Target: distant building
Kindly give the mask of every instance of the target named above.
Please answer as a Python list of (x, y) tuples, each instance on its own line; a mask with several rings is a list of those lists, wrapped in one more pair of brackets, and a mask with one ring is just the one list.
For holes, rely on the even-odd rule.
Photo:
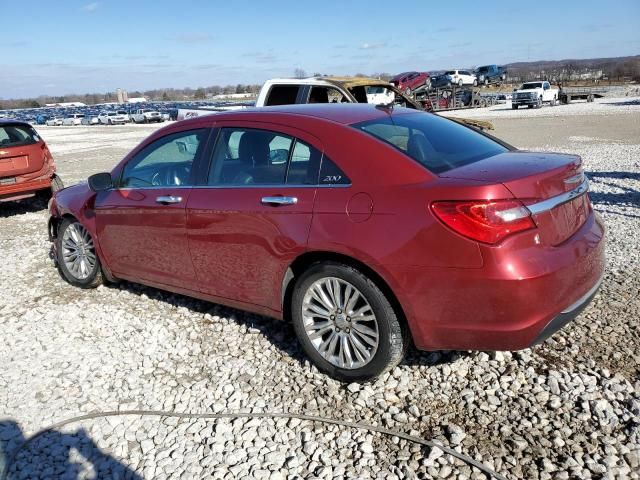
[(128, 98), (127, 103), (143, 103), (149, 101), (144, 97), (130, 97), (132, 98)]
[(81, 102), (59, 102), (61, 103), (57, 103), (45, 104), (45, 107), (82, 107), (86, 106), (86, 104)]

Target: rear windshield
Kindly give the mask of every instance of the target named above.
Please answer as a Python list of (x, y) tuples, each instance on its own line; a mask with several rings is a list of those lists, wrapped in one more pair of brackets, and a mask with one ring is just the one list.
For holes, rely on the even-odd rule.
[(353, 126), (393, 146), (420, 163), (432, 172), (437, 174), (481, 160), (508, 151), (505, 147), (491, 139), (469, 128), (452, 121), (427, 113), (412, 113), (385, 117), (352, 125)]
[(0, 127), (0, 147), (13, 147), (29, 145), (36, 143), (41, 140), (40, 139), (34, 130), (30, 127), (22, 125), (5, 125)]

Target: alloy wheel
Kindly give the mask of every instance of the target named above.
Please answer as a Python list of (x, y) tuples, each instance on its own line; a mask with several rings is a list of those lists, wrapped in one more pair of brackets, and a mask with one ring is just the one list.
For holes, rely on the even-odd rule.
[(78, 280), (85, 280), (90, 276), (96, 266), (97, 260), (93, 241), (88, 231), (79, 222), (69, 224), (64, 232), (61, 244), (63, 261), (68, 272)]
[(327, 361), (337, 367), (344, 369), (354, 369), (361, 368), (372, 360), (378, 349), (380, 334), (375, 313), (365, 296), (352, 284), (340, 278), (334, 277), (324, 277), (311, 284), (304, 296), (302, 307), (303, 322), (306, 335), (317, 352)]

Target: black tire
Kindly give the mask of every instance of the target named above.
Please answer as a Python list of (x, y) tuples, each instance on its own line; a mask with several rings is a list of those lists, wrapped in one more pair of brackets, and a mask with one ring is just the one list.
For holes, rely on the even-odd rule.
[(102, 271), (97, 252), (94, 251), (96, 260), (94, 266), (88, 274), (87, 278), (79, 278), (72, 272), (68, 269), (64, 261), (63, 254), (63, 237), (65, 232), (70, 226), (79, 222), (75, 219), (65, 218), (60, 224), (58, 228), (57, 236), (55, 240), (56, 256), (56, 264), (59, 272), (63, 279), (73, 286), (85, 289), (95, 288), (104, 283)]
[[(314, 365), (321, 371), (342, 382), (366, 381), (374, 378), (395, 367), (403, 358), (410, 343), (409, 330), (398, 317), (388, 298), (372, 280), (358, 270), (350, 266), (335, 262), (322, 262), (314, 264), (305, 271), (296, 282), (293, 293), (291, 303), (292, 319), (295, 331), (303, 349)], [(361, 367), (352, 369), (339, 367), (326, 360), (314, 347), (305, 330), (302, 311), (305, 294), (312, 284), (318, 280), (327, 277), (333, 277), (346, 281), (356, 288), (369, 304), (376, 319), (379, 336), (377, 349), (370, 360)]]
[(517, 105), (512, 104), (512, 108), (513, 110), (517, 110), (519, 106)]

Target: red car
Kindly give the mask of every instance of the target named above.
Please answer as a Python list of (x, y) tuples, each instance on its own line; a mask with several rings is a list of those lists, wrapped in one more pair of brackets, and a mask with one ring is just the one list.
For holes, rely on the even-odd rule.
[(604, 226), (591, 207), (579, 156), (522, 152), (457, 122), (424, 112), (359, 104), (317, 104), (270, 107), (198, 117), (158, 130), (122, 160), (110, 173), (95, 174), (88, 182), (58, 192), (51, 201), (49, 229), (60, 274), (71, 284), (88, 289), (105, 280), (123, 279), (291, 321), (306, 353), (319, 369), (347, 382), (375, 377), (398, 363), (412, 340), (418, 349), (513, 350), (536, 345), (568, 322), (586, 306), (599, 287), (604, 267)]
[(428, 72), (404, 72), (393, 77), (390, 81), (394, 86), (408, 95), (410, 95), (417, 88), (430, 82), (430, 77)]
[(45, 142), (28, 123), (11, 120), (0, 120), (0, 202), (17, 200), (34, 196), (38, 193), (42, 193), (48, 196), (53, 192), (62, 188), (62, 182), (55, 174), (56, 169), (53, 158)]

